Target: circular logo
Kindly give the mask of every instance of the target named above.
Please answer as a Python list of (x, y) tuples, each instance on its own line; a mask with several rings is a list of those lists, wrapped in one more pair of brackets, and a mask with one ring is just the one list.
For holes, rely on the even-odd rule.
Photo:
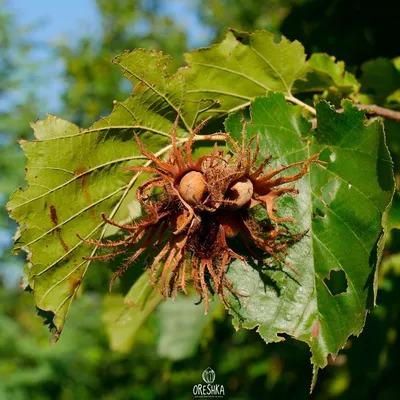
[(203, 371), (202, 376), (203, 379), (205, 383), (211, 384), (214, 382), (215, 378), (215, 372), (209, 367)]

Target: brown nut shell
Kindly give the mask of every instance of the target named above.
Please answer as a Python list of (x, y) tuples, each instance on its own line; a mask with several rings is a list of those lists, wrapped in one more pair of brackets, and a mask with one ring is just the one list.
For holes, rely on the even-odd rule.
[(188, 204), (193, 205), (197, 204), (202, 202), (205, 196), (207, 189), (207, 184), (203, 175), (203, 174), (197, 171), (191, 171), (184, 175), (179, 184), (179, 192), (182, 197)]
[(227, 194), (227, 198), (235, 204), (231, 204), (235, 208), (241, 208), (247, 204), (251, 200), (253, 193), (253, 185), (251, 181), (247, 178), (242, 178), (236, 182), (228, 189)]

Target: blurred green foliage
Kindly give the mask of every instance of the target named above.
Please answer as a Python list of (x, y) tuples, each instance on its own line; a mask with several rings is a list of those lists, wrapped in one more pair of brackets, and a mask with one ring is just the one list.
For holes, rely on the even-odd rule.
[[(11, 235), (15, 233), (16, 225), (9, 217), (5, 207), (9, 195), (23, 182), (24, 173), (25, 157), (19, 147), (16, 139), (24, 139), (30, 136), (29, 122), (37, 119), (39, 107), (32, 78), (36, 76), (37, 68), (33, 62), (27, 61), (32, 50), (32, 43), (28, 40), (30, 28), (21, 27), (17, 25), (15, 18), (2, 7), (4, 2), (0, 1), (0, 267), (8, 269), (9, 275), (18, 276), (23, 264), (22, 258), (13, 257), (8, 253), (11, 246)], [(15, 90), (23, 87), (24, 91), (16, 95)]]
[[(175, 361), (167, 360), (162, 342), (163, 310), (156, 311), (139, 332), (133, 352), (127, 355), (111, 351), (100, 316), (101, 297), (93, 293), (87, 293), (75, 302), (68, 321), (68, 326), (57, 345), (48, 346), (48, 333), (38, 318), (32, 312), (32, 299), (30, 294), (7, 290), (2, 288), (0, 292), (0, 398), (8, 400), (57, 398), (62, 399), (191, 399), (193, 385), (202, 383), (201, 372), (210, 365), (216, 373), (216, 382), (224, 385), (227, 399), (286, 398), (307, 399), (311, 374), (310, 355), (306, 345), (290, 339), (285, 343), (266, 345), (255, 331), (233, 331), (230, 319), (222, 310), (216, 310), (211, 321), (204, 327), (202, 337), (191, 357)], [(397, 293), (400, 289), (400, 257), (396, 255), (386, 259), (383, 265), (380, 281), (379, 307), (368, 317), (366, 328), (360, 338), (352, 338), (336, 359), (330, 361), (329, 366), (320, 372), (319, 380), (313, 395), (316, 399), (355, 399), (394, 399), (400, 388), (400, 382), (396, 379), (399, 363), (400, 344), (397, 338), (399, 330), (400, 312)], [(181, 319), (186, 319), (181, 307)], [(157, 350), (157, 342), (162, 344)]]
[[(39, 399), (191, 399), (193, 385), (202, 383), (201, 372), (209, 366), (216, 372), (216, 382), (225, 385), (226, 399), (286, 398), (307, 399), (311, 375), (310, 355), (306, 345), (289, 339), (285, 344), (265, 345), (256, 331), (234, 331), (229, 317), (218, 308), (198, 326), (202, 335), (189, 335), (195, 342), (187, 343), (182, 332), (175, 339), (168, 315), (173, 309), (168, 303), (159, 308), (140, 329), (132, 353), (122, 354), (112, 351), (101, 316), (103, 305), (99, 293), (104, 291), (110, 272), (97, 263), (88, 276), (84, 292), (72, 307), (67, 327), (56, 346), (48, 345), (48, 333), (40, 318), (34, 316), (32, 295), (0, 283), (0, 400)], [(370, 2), (336, 0), (329, 3), (317, 0), (273, 0), (267, 2), (247, 1), (206, 0), (189, 3), (217, 41), (229, 26), (247, 30), (266, 28), (301, 41), (308, 52), (325, 51), (350, 64), (359, 72), (363, 95), (360, 100), (398, 109), (400, 103), (399, 60), (390, 58), (400, 55), (393, 39), (397, 34), (398, 4), (385, 0), (377, 6)], [(175, 57), (177, 67), (182, 64), (182, 55), (190, 45), (180, 23), (162, 14), (165, 1), (96, 0), (101, 18), (101, 35), (97, 37), (82, 37), (78, 43), (65, 42), (52, 49), (56, 58), (65, 64), (63, 76), (67, 84), (59, 114), (83, 126), (87, 126), (110, 111), (113, 99), (123, 100), (132, 89), (116, 67), (109, 62), (111, 58), (124, 50), (139, 47), (161, 49)], [(400, 365), (400, 299), (400, 230), (393, 230), (388, 237), (379, 283), (378, 306), (367, 319), (365, 330), (359, 338), (351, 338), (346, 347), (320, 374), (318, 383), (312, 396), (318, 399), (395, 399), (400, 391), (398, 373)], [(0, 272), (9, 264), (19, 271), (22, 260), (9, 256), (2, 238), (10, 237), (16, 226), (7, 218), (4, 206), (10, 192), (23, 183), (24, 158), (15, 139), (32, 137), (29, 122), (37, 119), (44, 106), (35, 90), (37, 68), (28, 59), (36, 44), (29, 41), (29, 30), (19, 26), (0, 1), (0, 240)], [(400, 127), (388, 120), (385, 124), (398, 182), (400, 174)], [(192, 316), (191, 303), (179, 307), (181, 320), (189, 321)], [(176, 329), (190, 329), (183, 324)], [(13, 96), (17, 91), (25, 96)]]

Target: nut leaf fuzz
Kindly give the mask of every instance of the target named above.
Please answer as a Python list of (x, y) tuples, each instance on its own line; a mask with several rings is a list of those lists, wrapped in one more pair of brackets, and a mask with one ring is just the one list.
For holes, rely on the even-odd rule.
[[(267, 265), (256, 264), (246, 269), (240, 261), (233, 262), (227, 275), (238, 291), (249, 296), (238, 299), (232, 297), (230, 313), (234, 316), (234, 327), (256, 328), (266, 343), (284, 340), (282, 333), (310, 344), (315, 372), (326, 365), (329, 353), (335, 357), (350, 335), (359, 335), (363, 328), (367, 312), (374, 304), (375, 294), (375, 277), (379, 254), (379, 246), (384, 232), (382, 222), (393, 196), (394, 184), (391, 159), (386, 145), (382, 123), (379, 119), (369, 123), (362, 113), (345, 100), (343, 114), (339, 114), (324, 100), (317, 104), (318, 129), (314, 132), (309, 131), (311, 125), (302, 117), (300, 108), (286, 103), (283, 95), (270, 93), (264, 98), (257, 98), (251, 106), (251, 120), (245, 122), (245, 136), (260, 135), (262, 152), (271, 153), (277, 164), (288, 164), (306, 159), (312, 154), (320, 153), (320, 159), (327, 164), (313, 163), (308, 174), (295, 184), (300, 193), (295, 197), (281, 198), (278, 203), (283, 216), (295, 218), (295, 232), (309, 230), (306, 236), (289, 248), (286, 260), (298, 271), (300, 278), (272, 263)], [(240, 113), (230, 116), (226, 122), (226, 128), (236, 140), (242, 133), (244, 116)], [(331, 294), (329, 278), (337, 271), (344, 271), (345, 283), (341, 293)]]

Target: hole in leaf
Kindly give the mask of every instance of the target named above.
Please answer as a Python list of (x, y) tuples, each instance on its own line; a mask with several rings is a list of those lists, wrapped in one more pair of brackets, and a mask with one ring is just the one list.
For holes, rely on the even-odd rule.
[(333, 152), (328, 148), (325, 148), (321, 153), (319, 157), (319, 160), (330, 163), (335, 161), (336, 159), (336, 154)]
[(324, 279), (324, 282), (328, 289), (331, 294), (331, 295), (335, 296), (346, 292), (347, 288), (347, 278), (345, 272), (342, 270), (337, 271), (333, 270), (331, 270), (328, 275), (328, 277)]
[(36, 307), (37, 315), (44, 319), (44, 325), (47, 325), (49, 329), (50, 335), (50, 342), (53, 343), (57, 342), (61, 333), (61, 331), (59, 331), (54, 323), (55, 314), (51, 311), (47, 311)]

